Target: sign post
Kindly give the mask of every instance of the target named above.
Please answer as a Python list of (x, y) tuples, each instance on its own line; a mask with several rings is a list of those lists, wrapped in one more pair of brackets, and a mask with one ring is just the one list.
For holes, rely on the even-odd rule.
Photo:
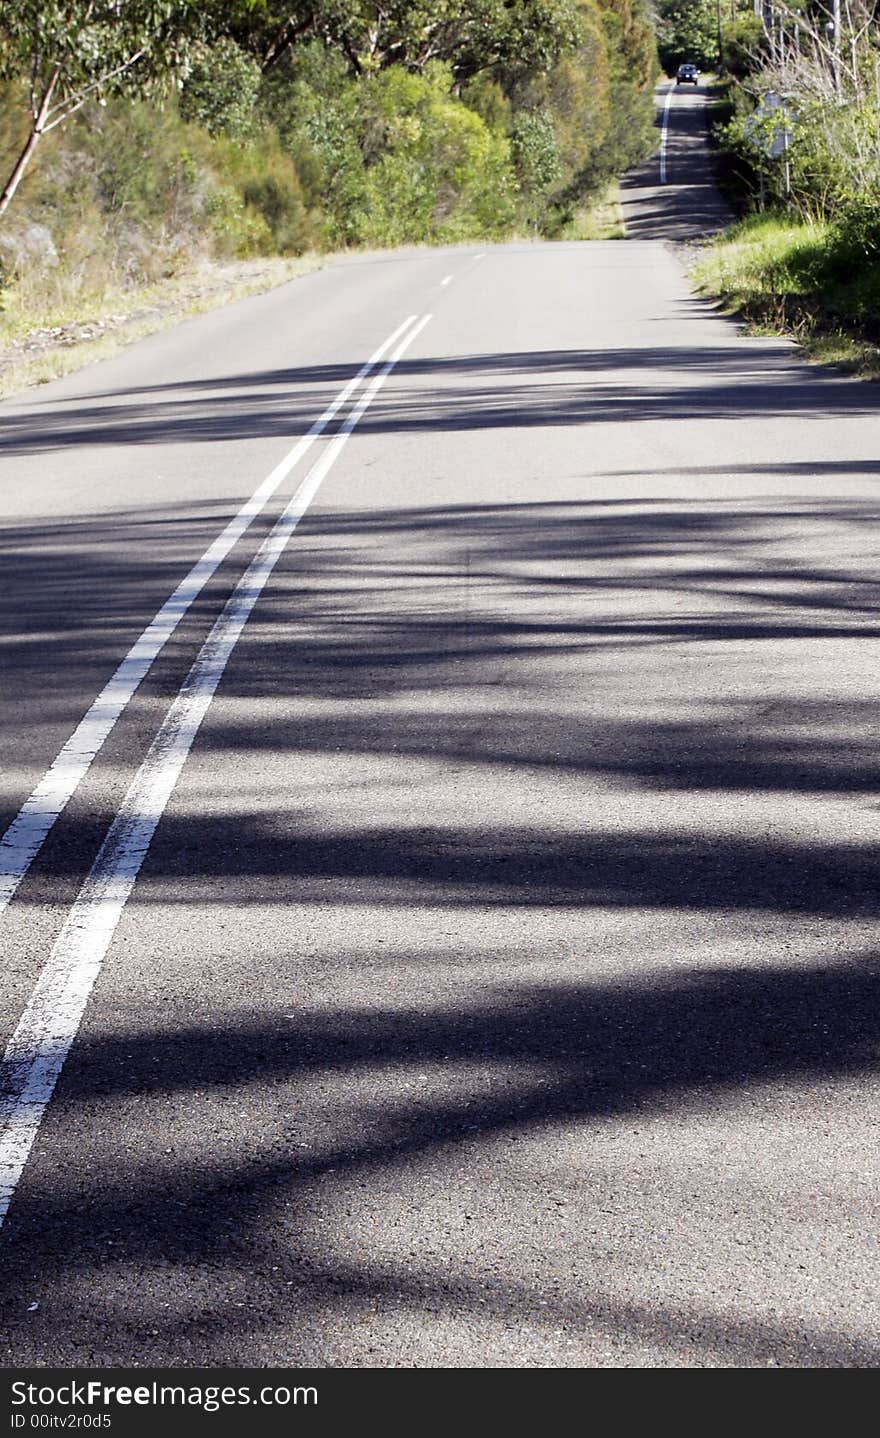
[[(793, 113), (788, 107), (785, 97), (774, 91), (769, 91), (764, 94), (754, 112), (746, 119), (744, 129), (747, 142), (769, 160), (784, 156), (784, 192), (787, 199), (791, 194), (791, 178), (789, 154)], [(759, 169), (761, 209), (764, 202), (764, 182), (763, 169)]]

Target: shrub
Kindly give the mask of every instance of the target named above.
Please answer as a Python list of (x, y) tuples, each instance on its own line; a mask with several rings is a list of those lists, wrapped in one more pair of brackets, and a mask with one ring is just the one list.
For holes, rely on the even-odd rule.
[(294, 57), (282, 75), (268, 77), (260, 104), (275, 124), (303, 179), (307, 201), (321, 204), (323, 237), (329, 245), (365, 244), (375, 246), (449, 241), (510, 232), (516, 213), (516, 185), (508, 138), (490, 127), (477, 111), (478, 96), (494, 106), (497, 121), (506, 111), (489, 84), (472, 90), (475, 106), (465, 105), (453, 94), (450, 68), (434, 61), (419, 75), (396, 65), (356, 80), (345, 74), (338, 57), (313, 44)]
[(838, 216), (835, 228), (843, 263), (867, 260), (874, 263), (880, 260), (880, 187), (876, 186), (859, 192), (846, 194), (838, 201)]
[(365, 206), (359, 217), (358, 238), (363, 243), (448, 242), (486, 235), (504, 235), (515, 219), (515, 183), (507, 139), (491, 133), (479, 115), (449, 95), (451, 78), (445, 65), (433, 64), (420, 76), (393, 67), (361, 83), (359, 111), (361, 145), (367, 180)]
[(233, 186), (218, 184), (207, 198), (205, 208), (215, 251), (222, 256), (233, 258), (244, 258), (272, 253), (274, 248), (272, 232), (266, 219), (252, 206), (247, 204), (240, 192)]
[(491, 133), (501, 135), (508, 135), (511, 127), (512, 109), (510, 101), (499, 84), (489, 74), (482, 72), (471, 79), (461, 90), (460, 97), (463, 103), (477, 114)]
[[(220, 161), (219, 169), (227, 181), (231, 181), (245, 209), (251, 213), (252, 219), (242, 232), (238, 253), (266, 253), (299, 254), (318, 243), (317, 227), (307, 208), (296, 167), (290, 155), (286, 153), (275, 131), (264, 130), (257, 141), (245, 147), (229, 140), (216, 142), (216, 159)], [(262, 230), (252, 222), (258, 215), (262, 223)]]
[(314, 212), (325, 244), (344, 244), (356, 242), (355, 214), (365, 204), (366, 188), (363, 157), (359, 141), (358, 83), (352, 78), (342, 57), (317, 41), (300, 47), (263, 79), (259, 103), (260, 115), (276, 129), (301, 179), (305, 203)]
[(543, 111), (521, 111), (514, 121), (512, 133), (513, 156), (519, 183), (527, 202), (527, 210), (534, 219), (538, 218), (543, 199), (561, 176), (562, 170), (553, 119)]
[[(210, 136), (204, 128), (183, 121), (173, 101), (163, 107), (119, 100), (90, 106), (66, 128), (47, 135), (39, 164), (28, 174), (0, 232), (0, 264), (5, 282), (14, 284), (23, 304), (35, 310), (89, 303), (116, 289), (137, 287), (181, 271), (202, 256), (235, 257), (300, 252), (317, 242), (317, 228), (304, 199), (294, 162), (269, 128), (249, 142)], [(8, 138), (0, 126), (0, 147)]]
[(201, 125), (212, 134), (221, 134), (240, 139), (248, 137), (253, 131), (255, 109), (261, 81), (259, 65), (230, 39), (220, 39), (211, 46), (203, 45), (199, 47), (180, 95), (180, 113), (183, 119)]

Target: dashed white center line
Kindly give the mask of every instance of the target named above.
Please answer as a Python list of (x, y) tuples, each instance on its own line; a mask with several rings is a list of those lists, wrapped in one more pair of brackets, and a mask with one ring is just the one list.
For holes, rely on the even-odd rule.
[(453, 275), (447, 275), (440, 283), (441, 287), (449, 285), (454, 277)]
[(126, 655), (0, 839), (0, 914), (5, 910), (50, 831), (112, 731), (115, 724), (166, 643), (213, 574), (280, 486), (358, 387), (391, 348), (418, 319), (412, 315), (391, 334), (345, 386), (307, 432), (269, 474), (173, 592)]
[(432, 317), (425, 314), (406, 334), (354, 407), (344, 425), (305, 478), (236, 587), (202, 647), (130, 787), (60, 933), (27, 1006), (6, 1049), (0, 1074), (0, 1118), (5, 1123), (0, 1139), (0, 1225), (3, 1222), (114, 933), (167, 804), (230, 657), (254, 607), (299, 522), (351, 434), (400, 358)]

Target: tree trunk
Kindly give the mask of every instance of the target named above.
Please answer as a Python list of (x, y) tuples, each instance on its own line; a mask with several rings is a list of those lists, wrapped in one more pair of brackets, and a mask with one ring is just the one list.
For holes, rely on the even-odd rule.
[(0, 216), (4, 213), (12, 199), (34, 151), (41, 137), (42, 131), (33, 126), (30, 135), (0, 195)]
[(56, 67), (46, 86), (37, 112), (33, 116), (32, 128), (28, 139), (15, 165), (0, 194), (0, 217), (5, 212), (15, 193), (36, 147), (44, 131), (53, 95), (61, 73), (60, 65)]

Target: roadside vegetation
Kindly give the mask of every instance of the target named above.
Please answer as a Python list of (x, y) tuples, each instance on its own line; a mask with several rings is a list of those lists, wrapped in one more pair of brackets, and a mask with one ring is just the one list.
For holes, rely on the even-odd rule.
[(268, 262), (344, 248), (466, 242), (519, 236), (580, 238), (619, 233), (614, 193), (615, 176), (649, 152), (654, 142), (651, 99), (658, 58), (646, 0), (393, 0), (325, 0), (283, 5), (264, 0), (0, 0), (0, 350), (37, 328), (63, 327), (104, 311), (137, 308), (143, 291), (199, 272), (212, 278), (238, 262), (269, 275)]
[(738, 312), (759, 332), (787, 334), (797, 339), (813, 358), (840, 365), (867, 378), (880, 378), (880, 264), (866, 255), (859, 240), (852, 238), (845, 227), (826, 221), (801, 220), (789, 214), (772, 211), (747, 215), (707, 249), (693, 274), (702, 292), (720, 297), (729, 310)]
[(792, 334), (815, 357), (835, 362), (866, 376), (880, 377), (880, 33), (874, 0), (808, 0), (797, 6), (775, 2), (759, 15), (737, 9), (735, 22), (721, 26), (726, 73), (716, 127), (725, 185), (742, 212), (742, 219), (708, 248), (695, 272), (698, 284), (761, 329)]

